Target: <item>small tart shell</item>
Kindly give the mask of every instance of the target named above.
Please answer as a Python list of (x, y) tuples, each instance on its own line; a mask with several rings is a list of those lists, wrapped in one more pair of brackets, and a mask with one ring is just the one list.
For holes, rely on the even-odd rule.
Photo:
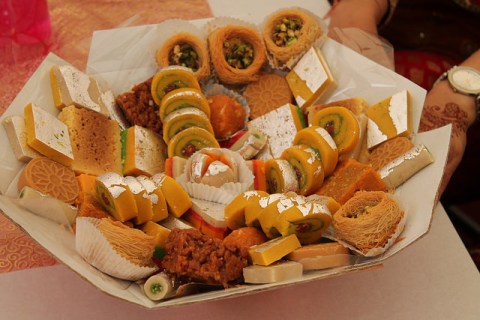
[(198, 70), (194, 71), (194, 74), (199, 81), (208, 78), (210, 75), (210, 58), (208, 53), (206, 41), (191, 33), (187, 32), (181, 32), (171, 36), (156, 52), (156, 61), (158, 65), (162, 68), (166, 67), (170, 65), (169, 56), (175, 45), (180, 44), (188, 44), (194, 49), (198, 56), (199, 67)]
[[(266, 60), (266, 50), (261, 36), (254, 27), (239, 25), (226, 25), (216, 29), (209, 34), (208, 39), (208, 43), (210, 52), (210, 56), (217, 76), (221, 82), (228, 84), (241, 84), (251, 82), (257, 80), (259, 76), (259, 72)], [(225, 41), (231, 39), (239, 39), (252, 45), (254, 54), (252, 63), (246, 69), (238, 69), (229, 65), (226, 60), (223, 46)]]

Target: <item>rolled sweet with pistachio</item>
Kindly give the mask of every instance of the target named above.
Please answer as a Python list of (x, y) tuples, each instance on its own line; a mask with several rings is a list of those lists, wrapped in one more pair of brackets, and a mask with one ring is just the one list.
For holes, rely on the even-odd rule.
[(210, 108), (206, 97), (202, 93), (199, 89), (189, 88), (180, 88), (167, 93), (163, 97), (160, 104), (159, 116), (162, 121), (171, 113), (180, 109), (187, 108), (194, 108), (198, 109), (207, 115), (208, 118), (210, 118)]
[(228, 25), (218, 28), (211, 32), (208, 37), (208, 41), (212, 63), (214, 67), (216, 75), (220, 81), (229, 84), (241, 84), (256, 81), (259, 76), (259, 72), (266, 60), (266, 50), (260, 33), (253, 27), (241, 25)]
[(263, 36), (269, 57), (276, 67), (282, 68), (286, 65), (292, 65), (295, 58), (298, 58), (309, 49), (312, 45), (323, 33), (322, 29), (317, 19), (312, 13), (300, 8), (285, 8), (274, 13), (265, 19), (263, 29)]
[(220, 146), (213, 134), (206, 130), (199, 127), (191, 127), (177, 133), (170, 141), (168, 145), (168, 157), (178, 156), (187, 159), (197, 151), (206, 148), (219, 148)]
[(180, 109), (171, 113), (164, 119), (163, 124), (163, 137), (164, 141), (168, 144), (172, 137), (181, 131), (191, 127), (198, 127), (202, 128), (206, 130), (212, 134), (214, 134), (213, 128), (207, 115), (202, 111), (196, 108), (189, 108)]
[(177, 89), (184, 88), (191, 88), (196, 89), (200, 91), (200, 86), (197, 79), (191, 69), (185, 67), (177, 66), (171, 66), (162, 69), (157, 72), (152, 79), (151, 90), (152, 97), (157, 105), (161, 105), (163, 97), (168, 93)]
[(285, 160), (281, 159), (270, 159), (265, 162), (265, 171), (267, 183), (267, 192), (271, 194), (276, 193), (294, 192), (298, 192), (299, 188), (297, 177), (295, 170), (289, 162)]
[(210, 75), (210, 60), (205, 40), (190, 32), (180, 32), (173, 35), (156, 51), (156, 63), (162, 68), (173, 65), (186, 67), (192, 70), (198, 80), (202, 80), (208, 78)]

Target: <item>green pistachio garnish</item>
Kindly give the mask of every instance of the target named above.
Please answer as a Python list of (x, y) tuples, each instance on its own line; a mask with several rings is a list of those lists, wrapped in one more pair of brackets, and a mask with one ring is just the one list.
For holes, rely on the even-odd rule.
[(176, 44), (170, 53), (169, 60), (170, 65), (177, 65), (189, 68), (193, 70), (194, 72), (198, 70), (199, 66), (198, 54), (197, 53), (190, 44), (185, 43), (181, 44)]
[(273, 40), (276, 45), (280, 47), (287, 47), (292, 45), (297, 42), (300, 35), (300, 31), (302, 27), (301, 22), (296, 19), (292, 18), (284, 18), (275, 26), (273, 36)]
[(253, 47), (251, 44), (242, 41), (238, 39), (232, 39), (224, 42), (224, 52), (225, 58), (228, 64), (233, 67), (239, 69), (245, 69), (249, 67), (252, 63), (254, 58)]

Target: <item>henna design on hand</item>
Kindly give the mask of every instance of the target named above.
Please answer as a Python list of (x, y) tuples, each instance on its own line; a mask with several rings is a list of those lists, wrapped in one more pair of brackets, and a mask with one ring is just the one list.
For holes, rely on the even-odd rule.
[(466, 134), (468, 126), (468, 114), (463, 110), (462, 110), (458, 104), (451, 102), (446, 103), (444, 109), (440, 106), (436, 105), (425, 105), (422, 114), (419, 130), (421, 132), (428, 131), (437, 128), (441, 127), (450, 123), (452, 124), (452, 136), (458, 136)]

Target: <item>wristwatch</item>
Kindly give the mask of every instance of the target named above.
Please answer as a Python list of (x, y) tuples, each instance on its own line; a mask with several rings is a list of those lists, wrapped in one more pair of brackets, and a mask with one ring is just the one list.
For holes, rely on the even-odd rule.
[(449, 70), (444, 73), (438, 78), (437, 82), (443, 80), (447, 79), (450, 85), (455, 92), (475, 97), (476, 103), (476, 121), (480, 121), (480, 71), (470, 67), (462, 66), (454, 66)]

